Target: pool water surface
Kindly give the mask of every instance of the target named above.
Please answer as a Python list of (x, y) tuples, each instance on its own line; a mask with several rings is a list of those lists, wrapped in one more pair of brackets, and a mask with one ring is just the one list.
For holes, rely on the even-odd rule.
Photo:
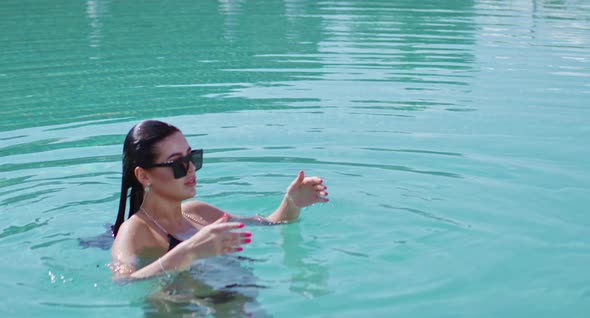
[[(585, 317), (590, 310), (590, 160), (590, 103), (590, 4), (586, 1), (501, 0), (469, 1), (365, 1), (257, 0), (215, 1), (5, 0), (0, 5), (0, 246), (4, 254), (0, 261), (0, 317), (215, 317)], [(116, 216), (121, 179), (121, 154), (125, 134), (138, 121), (153, 118), (167, 121), (182, 129), (192, 147), (205, 149), (204, 166), (197, 174), (197, 197), (237, 215), (270, 214), (278, 205), (288, 184), (301, 171), (324, 178), (332, 201), (303, 210), (299, 223), (270, 227), (247, 226), (254, 239), (241, 254), (197, 261), (190, 270), (172, 279), (161, 278), (126, 284), (113, 284), (109, 270), (110, 240), (88, 240), (107, 233)]]

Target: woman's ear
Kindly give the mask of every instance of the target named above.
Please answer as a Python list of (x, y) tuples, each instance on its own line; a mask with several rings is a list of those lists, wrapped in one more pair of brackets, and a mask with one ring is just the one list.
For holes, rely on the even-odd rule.
[(135, 167), (134, 172), (136, 179), (144, 186), (148, 185), (152, 182), (150, 182), (148, 174), (146, 170), (140, 167)]

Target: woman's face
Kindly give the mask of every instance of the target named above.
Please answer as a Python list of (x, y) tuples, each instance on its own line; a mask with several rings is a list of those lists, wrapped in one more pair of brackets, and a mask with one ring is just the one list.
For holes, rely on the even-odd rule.
[[(151, 183), (150, 190), (167, 199), (176, 200), (184, 200), (193, 197), (196, 193), (196, 183), (195, 166), (191, 161), (186, 176), (177, 179), (175, 178), (171, 167), (155, 167), (147, 170)], [(171, 161), (179, 158), (185, 156), (190, 153), (191, 149), (184, 135), (180, 132), (176, 132), (156, 144), (154, 150), (156, 155), (154, 161), (155, 164)]]

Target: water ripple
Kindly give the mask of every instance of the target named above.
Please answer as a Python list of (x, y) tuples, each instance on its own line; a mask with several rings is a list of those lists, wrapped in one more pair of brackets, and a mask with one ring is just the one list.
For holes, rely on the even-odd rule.
[(46, 220), (42, 222), (38, 219), (36, 221), (22, 226), (10, 226), (6, 228), (3, 229), (2, 233), (0, 233), (0, 238), (4, 238), (10, 236), (28, 232), (36, 229), (40, 227), (48, 225), (48, 221)]
[(76, 158), (45, 161), (37, 162), (33, 162), (18, 164), (4, 164), (0, 165), (0, 172), (36, 169), (56, 167), (78, 166), (84, 164), (90, 163), (105, 162), (120, 162), (120, 155), (111, 155), (109, 156), (99, 156)]
[(454, 225), (464, 228), (469, 228), (472, 226), (470, 226), (448, 218), (438, 216), (428, 212), (419, 210), (419, 209), (404, 207), (398, 207), (387, 204), (380, 204), (381, 207), (383, 207), (394, 210), (403, 211), (404, 211), (424, 217), (440, 221)]
[(275, 157), (262, 156), (258, 157), (237, 157), (213, 158), (207, 159), (213, 163), (235, 163), (239, 162), (246, 163), (295, 163), (304, 166), (315, 164), (320, 165), (343, 166), (372, 168), (379, 169), (400, 171), (437, 176), (456, 178), (463, 178), (460, 174), (449, 172), (425, 170), (420, 170), (404, 166), (380, 164), (356, 163), (348, 162), (328, 161), (324, 161), (311, 158), (293, 157)]

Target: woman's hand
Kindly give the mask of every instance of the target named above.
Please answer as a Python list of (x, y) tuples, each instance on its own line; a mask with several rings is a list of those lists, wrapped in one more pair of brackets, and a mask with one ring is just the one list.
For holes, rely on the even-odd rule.
[(323, 183), (322, 179), (318, 177), (304, 177), (304, 171), (300, 171), (299, 174), (293, 182), (288, 187), (285, 197), (295, 207), (300, 209), (313, 204), (321, 202), (328, 202), (329, 200), (327, 197), (328, 193), (326, 192), (327, 188)]
[(235, 222), (227, 222), (229, 216), (225, 213), (220, 219), (204, 227), (189, 239), (182, 243), (186, 245), (193, 258), (203, 258), (242, 251), (243, 249), (240, 245), (251, 243), (251, 232), (233, 232), (232, 230), (245, 227), (243, 223)]

